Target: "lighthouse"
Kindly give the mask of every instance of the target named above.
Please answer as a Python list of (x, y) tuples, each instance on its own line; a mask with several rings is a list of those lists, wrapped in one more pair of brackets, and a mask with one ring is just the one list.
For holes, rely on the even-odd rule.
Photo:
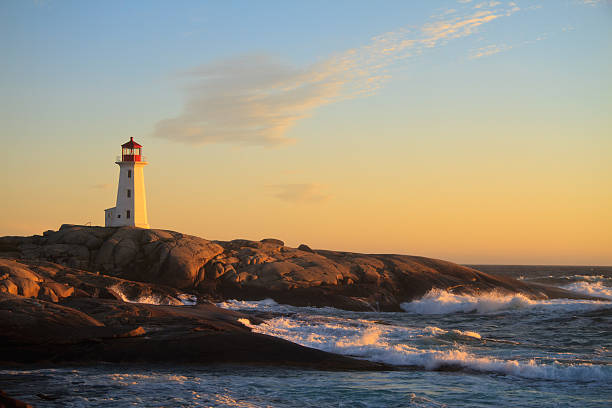
[(105, 227), (131, 226), (142, 228), (149, 228), (147, 215), (145, 191), (143, 168), (148, 164), (142, 154), (142, 146), (136, 142), (130, 136), (130, 141), (122, 145), (122, 154), (117, 159), (116, 164), (119, 165), (120, 170), (116, 202), (116, 207), (105, 209)]

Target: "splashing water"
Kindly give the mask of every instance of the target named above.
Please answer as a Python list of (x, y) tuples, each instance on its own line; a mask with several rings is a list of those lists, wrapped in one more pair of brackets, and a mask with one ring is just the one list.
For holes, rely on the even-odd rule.
[(148, 304), (157, 305), (170, 305), (174, 306), (191, 305), (197, 304), (197, 299), (195, 296), (187, 294), (180, 294), (175, 298), (167, 295), (153, 294), (142, 295), (134, 298), (129, 298), (119, 283), (108, 288), (108, 290), (112, 292), (125, 302), (130, 303)]
[(612, 288), (606, 286), (600, 281), (594, 281), (596, 277), (588, 277), (587, 281), (582, 281), (562, 286), (560, 286), (564, 289), (579, 293), (597, 297), (604, 298), (612, 300)]
[[(501, 359), (483, 355), (477, 355), (463, 348), (469, 341), (483, 341), (483, 337), (478, 332), (453, 329), (447, 330), (434, 326), (428, 326), (422, 329), (373, 323), (362, 319), (357, 321), (316, 317), (309, 318), (292, 316), (271, 319), (259, 325), (252, 325), (248, 319), (240, 319), (241, 323), (258, 333), (279, 337), (306, 346), (322, 350), (400, 366), (419, 366), (431, 371), (452, 367), (544, 380), (580, 381), (587, 382), (612, 381), (612, 367), (590, 364), (563, 365), (553, 361), (549, 364), (538, 363), (536, 359), (521, 361), (513, 359)], [(433, 338), (439, 341), (433, 344), (443, 344), (447, 338), (452, 341), (447, 348), (429, 348)]]
[[(131, 405), (154, 406), (203, 406), (286, 407), (303, 406), (338, 407), (416, 406), (420, 407), (463, 406), (571, 407), (592, 408), (609, 406), (612, 393), (612, 302), (562, 299), (534, 300), (521, 295), (490, 293), (475, 295), (458, 295), (442, 291), (433, 291), (417, 301), (403, 305), (405, 312), (351, 312), (332, 308), (296, 307), (279, 304), (270, 299), (256, 302), (232, 301), (221, 302), (220, 306), (267, 318), (261, 325), (252, 324), (246, 315), (239, 322), (256, 332), (279, 337), (310, 347), (393, 365), (395, 370), (378, 372), (332, 372), (268, 366), (262, 367), (118, 367), (114, 365), (87, 367), (24, 370), (20, 368), (0, 370), (0, 381), (9, 393), (38, 406), (98, 406), (121, 407)], [(612, 276), (601, 268), (596, 271), (575, 269), (565, 276), (554, 275), (549, 281), (565, 288), (603, 297), (612, 287)], [(41, 401), (32, 390), (61, 397), (55, 402)], [(521, 270), (527, 280), (542, 279), (542, 271)]]
[(496, 292), (490, 292), (477, 295), (467, 294), (456, 294), (440, 289), (433, 289), (420, 299), (414, 301), (401, 304), (401, 308), (407, 312), (421, 314), (475, 313), (491, 313), (518, 310), (528, 308), (539, 310), (543, 309), (590, 310), (609, 306), (609, 302), (582, 300), (557, 299), (549, 300), (533, 300), (522, 294), (503, 294)]

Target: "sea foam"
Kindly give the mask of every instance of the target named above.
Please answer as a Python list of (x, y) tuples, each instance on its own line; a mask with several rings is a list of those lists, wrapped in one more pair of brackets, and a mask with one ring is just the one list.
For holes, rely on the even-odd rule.
[[(400, 337), (406, 340), (428, 336), (441, 336), (450, 335), (478, 341), (482, 337), (476, 332), (453, 330), (446, 330), (436, 327), (429, 326), (423, 329), (373, 324), (356, 324), (333, 322), (301, 320), (285, 317), (278, 317), (253, 326), (248, 319), (240, 319), (241, 323), (251, 328), (254, 332), (282, 338), (306, 346), (326, 351), (399, 366), (418, 366), (427, 370), (462, 369), (494, 373), (532, 379), (583, 382), (612, 382), (612, 367), (592, 364), (582, 364), (568, 365), (555, 362), (548, 364), (539, 363), (534, 360), (524, 360), (502, 359), (489, 356), (477, 355), (463, 349), (461, 345), (456, 343), (452, 348), (446, 349), (423, 348), (422, 344), (395, 343), (392, 338)], [(397, 330), (406, 331), (397, 337)]]
[(612, 300), (612, 288), (604, 285), (602, 281), (593, 281), (596, 279), (589, 279), (589, 281), (581, 281), (572, 283), (567, 285), (561, 286), (561, 288), (578, 293)]
[(220, 307), (231, 310), (265, 310), (278, 307), (280, 305), (272, 299), (268, 298), (258, 301), (242, 301), (233, 299), (224, 301), (216, 304)]
[(319, 314), (329, 314), (334, 315), (340, 313), (347, 312), (342, 310), (331, 307), (315, 307), (311, 306), (307, 307), (302, 307), (280, 304), (269, 298), (256, 301), (244, 301), (232, 299), (216, 303), (216, 306), (230, 310), (255, 311), (261, 311), (279, 313), (311, 312)]
[(433, 289), (420, 299), (410, 302), (402, 303), (401, 307), (405, 312), (420, 314), (480, 313), (491, 313), (525, 309), (530, 308), (534, 310), (546, 309), (565, 310), (590, 310), (605, 307), (610, 307), (611, 303), (602, 301), (560, 299), (544, 300), (533, 300), (522, 294), (504, 294), (496, 292), (483, 293), (478, 295), (468, 294), (457, 294), (439, 289)]
[(122, 300), (128, 303), (150, 304), (155, 305), (172, 305), (176, 306), (185, 305), (192, 305), (196, 303), (197, 299), (191, 295), (183, 294), (185, 295), (179, 295), (179, 299), (165, 295), (154, 294), (144, 295), (133, 298), (129, 298), (125, 293), (121, 285), (115, 285), (108, 288), (108, 290), (112, 292)]

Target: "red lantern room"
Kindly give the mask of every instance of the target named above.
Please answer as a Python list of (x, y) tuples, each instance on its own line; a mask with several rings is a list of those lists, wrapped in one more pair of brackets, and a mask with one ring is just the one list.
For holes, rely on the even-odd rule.
[(122, 145), (122, 152), (121, 161), (126, 162), (140, 162), (143, 158), (141, 151), (142, 150), (142, 146), (136, 142), (130, 136), (130, 141)]

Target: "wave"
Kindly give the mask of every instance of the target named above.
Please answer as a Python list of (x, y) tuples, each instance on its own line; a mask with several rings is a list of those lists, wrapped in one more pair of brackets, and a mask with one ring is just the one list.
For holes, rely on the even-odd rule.
[(601, 281), (594, 282), (592, 281), (586, 281), (576, 282), (567, 285), (561, 286), (561, 288), (578, 293), (597, 297), (604, 298), (612, 300), (612, 288), (604, 285)]
[(482, 336), (478, 333), (473, 331), (465, 331), (453, 329), (449, 331), (450, 330), (445, 330), (435, 326), (428, 326), (423, 329), (424, 334), (428, 333), (434, 336), (456, 338), (464, 338), (481, 340)]
[(609, 279), (605, 275), (588, 275), (580, 274), (564, 275), (552, 274), (550, 275), (537, 275), (528, 277), (524, 275), (519, 275), (518, 280), (523, 280), (546, 279), (557, 279), (570, 280), (574, 281), (581, 280), (592, 281)]
[(544, 364), (531, 360), (524, 361), (499, 359), (487, 356), (479, 356), (464, 350), (455, 343), (451, 349), (441, 350), (419, 348), (400, 343), (395, 343), (391, 340), (398, 335), (397, 330), (404, 330), (408, 332), (399, 337), (405, 338), (415, 337), (452, 335), (474, 340), (480, 340), (480, 334), (475, 332), (449, 331), (432, 326), (421, 329), (371, 324), (343, 324), (301, 320), (284, 317), (278, 317), (257, 325), (251, 324), (249, 320), (242, 318), (240, 322), (255, 332), (282, 338), (306, 346), (330, 352), (398, 366), (417, 366), (429, 370), (462, 369), (494, 373), (532, 379), (587, 382), (612, 382), (612, 367), (590, 364), (563, 365), (558, 363)]
[(581, 279), (589, 281), (594, 281), (599, 280), (599, 281), (607, 279), (606, 276), (602, 275), (573, 275), (573, 277), (577, 279)]
[(280, 305), (272, 299), (268, 298), (263, 300), (257, 301), (241, 301), (233, 299), (224, 301), (216, 304), (217, 306), (225, 309), (236, 310), (262, 310), (275, 308)]
[(440, 289), (433, 289), (420, 299), (411, 302), (401, 303), (401, 307), (404, 311), (417, 314), (439, 314), (462, 313), (492, 313), (506, 311), (529, 309), (549, 309), (574, 311), (575, 310), (589, 310), (611, 306), (610, 302), (598, 301), (561, 299), (545, 300), (533, 300), (522, 294), (504, 294), (496, 292), (483, 293), (478, 295), (464, 294), (456, 294)]
[(353, 312), (326, 306), (325, 307), (303, 306), (302, 307), (276, 303), (273, 299), (267, 298), (259, 301), (243, 301), (232, 299), (217, 303), (216, 306), (230, 310), (255, 311), (259, 311), (288, 314), (289, 313), (313, 313), (327, 315), (349, 314), (354, 315), (365, 314), (369, 312)]
[(115, 285), (108, 288), (108, 290), (112, 292), (123, 301), (129, 303), (149, 304), (156, 305), (169, 305), (178, 306), (195, 304), (196, 301), (192, 295), (181, 294), (178, 299), (167, 295), (154, 294), (150, 294), (133, 297), (127, 296), (121, 285)]
[(188, 306), (192, 306), (197, 305), (197, 298), (195, 295), (187, 294), (180, 294), (175, 297), (182, 303), (182, 304)]
[[(533, 300), (522, 294), (503, 294), (496, 292), (483, 293), (478, 295), (456, 294), (440, 289), (433, 289), (420, 299), (403, 303), (399, 306), (406, 312), (425, 315), (436, 315), (458, 313), (498, 313), (516, 311), (552, 311), (559, 312), (590, 311), (612, 307), (612, 302), (574, 299)], [(279, 304), (270, 298), (258, 301), (248, 301), (228, 300), (216, 304), (220, 307), (231, 310), (253, 310), (285, 314), (294, 313), (315, 313), (320, 315), (352, 317), (357, 318), (370, 315), (374, 312), (354, 312), (328, 307), (301, 307)], [(377, 316), (393, 315), (393, 312), (375, 312)], [(602, 291), (598, 292), (598, 297), (606, 297), (605, 286)]]

